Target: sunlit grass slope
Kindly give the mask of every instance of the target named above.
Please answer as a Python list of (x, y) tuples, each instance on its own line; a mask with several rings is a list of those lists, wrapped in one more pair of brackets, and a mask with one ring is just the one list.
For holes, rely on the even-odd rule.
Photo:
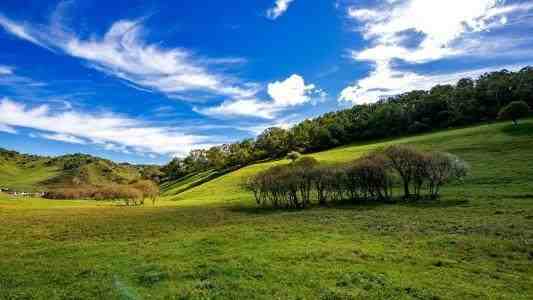
[[(392, 142), (412, 143), (422, 147), (453, 152), (466, 159), (472, 166), (472, 174), (464, 184), (447, 187), (440, 201), (427, 203), (401, 203), (393, 205), (352, 205), (304, 210), (262, 210), (254, 208), (251, 196), (240, 188), (241, 179), (278, 162), (254, 165), (223, 176), (162, 201), (158, 207), (128, 208), (106, 203), (86, 201), (48, 201), (36, 199), (13, 199), (0, 197), (0, 299), (400, 299), (533, 299), (533, 122), (527, 121), (516, 127), (505, 124), (495, 124), (401, 139)], [(319, 160), (331, 162), (348, 161), (388, 142), (367, 145), (355, 145), (315, 154)]]
[(167, 196), (176, 195), (185, 191), (197, 185), (199, 185), (210, 178), (212, 176), (216, 174), (217, 172), (213, 170), (207, 170), (209, 171), (200, 172), (189, 175), (184, 177), (177, 180), (169, 181), (162, 184), (160, 188), (162, 196)]
[[(508, 123), (500, 123), (446, 131), (373, 143), (347, 146), (310, 155), (323, 163), (339, 163), (351, 161), (373, 150), (393, 144), (405, 143), (412, 144), (422, 149), (447, 151), (460, 156), (472, 165), (472, 173), (464, 185), (456, 188), (462, 189), (468, 186), (468, 189), (485, 190), (490, 193), (500, 189), (502, 185), (512, 185), (512, 191), (523, 192), (529, 188), (532, 183), (533, 157), (533, 121), (529, 120), (516, 127)], [(250, 195), (242, 188), (242, 184), (246, 178), (276, 164), (289, 163), (285, 160), (252, 165), (221, 177), (187, 191), (169, 199), (189, 202), (193, 204), (228, 202), (241, 202), (245, 199), (250, 201)]]
[(24, 191), (33, 191), (38, 190), (43, 187), (43, 182), (60, 174), (59, 168), (52, 166), (47, 166), (44, 162), (40, 161), (22, 166), (16, 161), (0, 159), (0, 187), (6, 188), (8, 187), (15, 190)]

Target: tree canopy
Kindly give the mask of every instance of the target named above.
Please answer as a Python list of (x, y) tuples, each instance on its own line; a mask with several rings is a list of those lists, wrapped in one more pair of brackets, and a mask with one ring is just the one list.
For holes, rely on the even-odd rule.
[(372, 104), (356, 105), (348, 109), (328, 113), (313, 119), (307, 119), (289, 129), (276, 127), (268, 128), (255, 139), (247, 139), (243, 141), (214, 147), (207, 150), (194, 150), (186, 158), (172, 160), (163, 170), (168, 178), (177, 178), (190, 173), (210, 169), (222, 170), (242, 166), (258, 160), (282, 158), (292, 151), (303, 153), (325, 150), (334, 147), (360, 141), (428, 132), (434, 130), (463, 126), (484, 122), (496, 121), (498, 117), (515, 120), (526, 115), (528, 107), (533, 107), (533, 67), (526, 67), (516, 72), (504, 70), (484, 74), (477, 79), (467, 78), (460, 79), (455, 85), (438, 85), (427, 91), (416, 90), (387, 98)]
[(528, 116), (530, 112), (530, 109), (527, 103), (523, 101), (513, 101), (501, 109), (498, 116), (501, 119), (507, 119), (512, 120), (515, 124), (515, 126), (518, 122), (518, 119), (523, 118)]

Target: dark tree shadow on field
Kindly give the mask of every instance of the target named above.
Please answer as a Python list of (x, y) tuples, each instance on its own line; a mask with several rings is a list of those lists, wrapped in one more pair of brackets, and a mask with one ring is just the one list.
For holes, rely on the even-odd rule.
[(233, 212), (250, 214), (255, 215), (271, 215), (291, 213), (297, 214), (308, 211), (335, 209), (342, 210), (348, 210), (369, 211), (378, 209), (382, 207), (390, 207), (397, 206), (402, 207), (425, 208), (438, 208), (455, 207), (467, 205), (471, 202), (466, 199), (438, 199), (434, 200), (430, 199), (410, 200), (405, 200), (401, 197), (395, 197), (391, 202), (370, 201), (357, 201), (349, 200), (337, 201), (324, 206), (315, 204), (307, 208), (283, 208), (263, 207), (248, 205), (242, 205), (230, 207), (228, 209)]
[(533, 138), (533, 123), (529, 122), (519, 121), (518, 125), (515, 125), (511, 124), (506, 126), (502, 128), (502, 132), (512, 136), (532, 136)]
[(521, 194), (517, 195), (516, 194), (512, 195), (508, 195), (503, 198), (518, 199), (533, 199), (533, 194)]
[(470, 204), (470, 201), (467, 199), (450, 199), (446, 200), (434, 200), (407, 202), (399, 203), (397, 204), (403, 206), (407, 207), (426, 208), (440, 208), (453, 207), (464, 206)]
[(249, 214), (254, 215), (275, 215), (279, 214), (292, 213), (297, 214), (308, 210), (311, 208), (303, 209), (293, 209), (283, 208), (263, 207), (247, 205), (239, 205), (237, 206), (232, 206), (227, 209), (232, 212)]

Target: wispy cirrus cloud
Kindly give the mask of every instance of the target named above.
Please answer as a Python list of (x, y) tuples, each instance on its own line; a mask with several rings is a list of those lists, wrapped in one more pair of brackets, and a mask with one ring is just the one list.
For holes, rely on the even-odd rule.
[(257, 93), (257, 84), (249, 82), (244, 82), (232, 76), (215, 71), (216, 66), (242, 64), (245, 60), (238, 58), (205, 58), (197, 57), (189, 50), (182, 48), (163, 48), (156, 44), (150, 44), (145, 39), (147, 31), (144, 27), (142, 21), (122, 20), (115, 22), (103, 36), (99, 37), (93, 35), (87, 39), (82, 38), (65, 29), (66, 25), (55, 23), (49, 26), (18, 22), (0, 15), (0, 26), (7, 32), (19, 38), (48, 49), (61, 52), (86, 61), (91, 67), (126, 81), (140, 88), (157, 91), (174, 97), (191, 93), (202, 93), (235, 97), (249, 97)]
[(153, 126), (143, 121), (106, 112), (97, 114), (69, 109), (65, 110), (54, 110), (48, 105), (29, 107), (22, 103), (5, 98), (0, 101), (0, 129), (5, 132), (14, 133), (16, 127), (29, 128), (43, 132), (40, 136), (44, 138), (66, 142), (80, 144), (113, 145), (118, 149), (128, 149), (140, 153), (153, 153), (169, 155), (184, 155), (193, 149), (208, 147), (214, 141), (213, 137), (188, 134), (174, 128)]
[[(464, 1), (458, 0), (442, 1), (405, 0), (401, 1), (383, 1), (375, 7), (348, 7), (348, 17), (360, 24), (357, 29), (370, 44), (366, 49), (350, 52), (353, 60), (373, 63), (374, 69), (367, 77), (361, 79), (341, 92), (339, 100), (355, 103), (364, 103), (375, 102), (381, 98), (420, 88), (426, 89), (437, 83), (442, 77), (455, 78), (466, 71), (459, 71), (437, 76), (402, 70), (395, 68), (393, 62), (398, 60), (412, 66), (443, 59), (451, 59), (465, 56), (486, 55), (489, 43), (484, 42), (487, 33), (520, 22), (531, 22), (522, 17), (533, 9), (532, 3), (512, 4), (506, 5), (506, 1), (496, 0), (478, 0)], [(514, 43), (490, 43), (491, 46), (498, 45), (495, 49), (491, 49), (492, 54), (500, 52), (504, 49), (513, 51), (508, 47)], [(505, 32), (490, 38), (493, 39), (506, 39)], [(466, 73), (477, 74), (476, 69)], [(531, 28), (531, 24), (526, 24)]]
[(40, 134), (40, 137), (51, 140), (64, 142), (74, 144), (85, 144), (88, 143), (84, 140), (80, 138), (74, 137), (76, 136), (65, 134), (59, 133), (57, 134)]
[(2, 132), (12, 134), (16, 134), (17, 132), (14, 128), (5, 124), (0, 123), (0, 132)]
[(276, 0), (276, 1), (273, 7), (267, 10), (266, 15), (269, 19), (275, 20), (281, 16), (288, 10), (289, 6), (294, 0)]
[[(161, 92), (170, 98), (199, 103), (200, 107), (194, 110), (204, 115), (228, 118), (253, 117), (271, 120), (277, 119), (281, 113), (286, 110), (324, 97), (326, 93), (311, 84), (306, 84), (301, 76), (294, 75), (282, 81), (272, 82), (268, 86), (242, 80), (232, 75), (232, 68), (247, 63), (246, 59), (235, 57), (201, 57), (187, 49), (176, 47), (172, 48), (162, 47), (160, 43), (149, 43), (149, 33), (143, 20), (121, 20), (112, 24), (104, 34), (79, 35), (67, 25), (68, 18), (63, 18), (64, 11), (58, 7), (50, 20), (50, 24), (38, 24), (13, 20), (6, 17), (0, 18), (0, 27), (14, 36), (55, 52), (63, 53), (82, 60), (90, 67), (120, 79), (127, 85), (144, 91)], [(276, 18), (285, 12), (292, 1), (278, 1), (271, 11), (271, 17)], [(208, 106), (212, 100), (223, 101), (218, 106)]]
[(47, 85), (42, 82), (34, 80), (30, 78), (17, 74), (15, 67), (9, 66), (0, 65), (0, 87), (5, 87), (23, 92), (24, 93), (29, 91), (27, 90), (32, 90), (41, 88)]
[(0, 27), (3, 27), (6, 31), (19, 38), (30, 42), (38, 45), (45, 48), (48, 48), (48, 46), (33, 35), (33, 31), (37, 31), (36, 28), (29, 29), (28, 26), (32, 26), (27, 24), (21, 24), (13, 21), (0, 14)]

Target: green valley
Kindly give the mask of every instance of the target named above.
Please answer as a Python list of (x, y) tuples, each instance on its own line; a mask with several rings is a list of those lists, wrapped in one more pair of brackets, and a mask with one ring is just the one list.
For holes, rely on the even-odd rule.
[[(533, 190), (533, 120), (528, 120), (515, 127), (512, 123), (497, 123), (388, 140), (350, 145), (311, 155), (323, 163), (334, 163), (350, 161), (374, 149), (393, 144), (410, 144), (422, 149), (437, 149), (459, 155), (471, 165), (472, 172), (463, 182), (445, 186), (441, 200), (406, 202), (395, 204), (363, 203), (346, 203), (327, 208), (317, 207), (305, 210), (281, 210), (256, 208), (251, 193), (241, 188), (244, 179), (273, 165), (289, 163), (284, 160), (254, 164), (204, 182), (192, 184), (207, 177), (209, 173), (199, 174), (163, 188), (162, 198), (156, 206), (126, 208), (111, 202), (28, 199), (2, 196), (0, 206), (0, 299), (46, 298), (167, 299), (512, 299), (530, 299), (533, 292)], [(57, 169), (50, 168), (41, 178), (57, 177)], [(18, 184), (29, 185), (42, 180), (29, 178)]]

